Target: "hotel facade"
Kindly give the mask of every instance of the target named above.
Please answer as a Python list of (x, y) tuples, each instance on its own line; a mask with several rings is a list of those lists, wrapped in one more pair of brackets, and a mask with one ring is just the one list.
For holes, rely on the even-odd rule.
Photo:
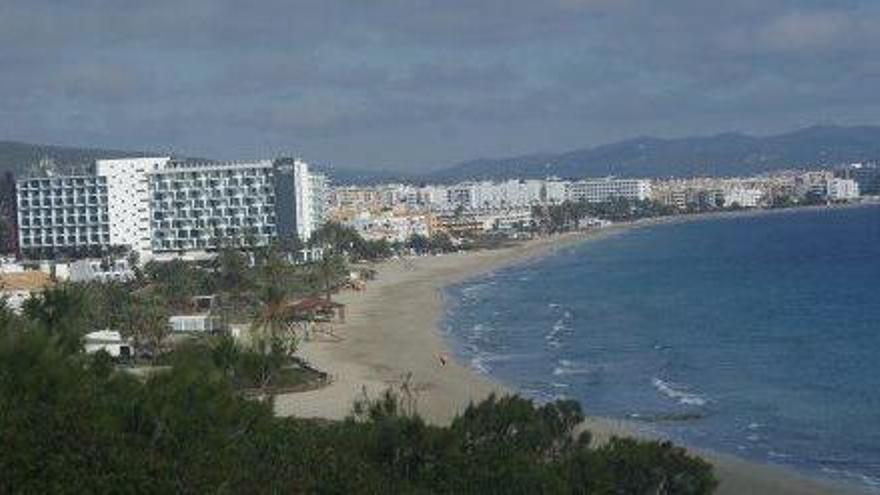
[(234, 244), (265, 245), (276, 239), (297, 237), (307, 241), (324, 220), (324, 195), (328, 184), (325, 176), (310, 172), (308, 164), (298, 159), (287, 158), (246, 162), (196, 162), (162, 157), (97, 160), (93, 175), (31, 177), (17, 181), (18, 236), (21, 253), (25, 258), (46, 258), (62, 255), (72, 256), (93, 254), (112, 247), (127, 247), (148, 259), (157, 255), (212, 251), (224, 245)]
[(643, 201), (651, 198), (651, 181), (643, 179), (622, 179), (607, 178), (603, 179), (589, 179), (569, 182), (566, 187), (566, 197), (569, 201), (578, 202), (599, 203), (618, 198)]

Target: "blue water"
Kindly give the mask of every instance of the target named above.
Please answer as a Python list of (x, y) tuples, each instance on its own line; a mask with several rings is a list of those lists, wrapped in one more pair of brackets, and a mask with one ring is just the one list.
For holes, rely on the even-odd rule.
[(625, 419), (652, 433), (691, 445), (732, 453), (756, 461), (789, 466), (823, 478), (847, 479), (880, 491), (880, 206), (851, 209), (789, 212), (774, 215), (716, 219), (632, 230), (569, 248), (553, 256), (507, 269), (449, 288), (446, 327), (459, 358), (526, 395), (542, 401), (564, 396), (580, 400), (587, 414)]

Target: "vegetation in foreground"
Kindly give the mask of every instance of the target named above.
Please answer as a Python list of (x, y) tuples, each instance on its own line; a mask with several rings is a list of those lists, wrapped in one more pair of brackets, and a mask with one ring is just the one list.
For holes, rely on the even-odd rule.
[(469, 408), (448, 427), (429, 426), (418, 414), (415, 402), (389, 392), (378, 398), (357, 400), (349, 420), (334, 422), (274, 417), (271, 400), (248, 399), (235, 388), (224, 354), (193, 348), (186, 359), (175, 359), (167, 370), (139, 378), (115, 368), (106, 354), (86, 355), (81, 350), (79, 322), (66, 316), (77, 312), (72, 302), (65, 310), (56, 304), (52, 318), (34, 319), (0, 311), (0, 485), (1, 493), (85, 493), (100, 492), (189, 493), (624, 493), (709, 494), (717, 484), (709, 464), (668, 443), (616, 439), (603, 446), (591, 445), (589, 433), (574, 434), (583, 417), (579, 404), (567, 400), (539, 406), (519, 397), (491, 398)]

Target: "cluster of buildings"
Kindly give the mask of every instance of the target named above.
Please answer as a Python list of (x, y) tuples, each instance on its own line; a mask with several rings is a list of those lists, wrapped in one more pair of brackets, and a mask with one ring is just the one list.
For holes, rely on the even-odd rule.
[(365, 238), (402, 242), (414, 235), (428, 236), (440, 230), (458, 236), (496, 231), (516, 231), (532, 222), (533, 207), (573, 202), (601, 203), (618, 198), (635, 201), (650, 200), (680, 210), (743, 207), (750, 208), (774, 206), (780, 198), (837, 202), (853, 200), (864, 194), (880, 194), (880, 168), (873, 164), (854, 164), (831, 170), (780, 173), (744, 178), (698, 178), (661, 180), (613, 178), (469, 181), (452, 184), (395, 184), (330, 187), (327, 177), (314, 171), (302, 160), (291, 158), (237, 162), (179, 160), (168, 156), (98, 160), (88, 172), (70, 175), (55, 175), (49, 168), (4, 185), (14, 184), (14, 204), (2, 212), (15, 227), (15, 247), (24, 258), (49, 259), (65, 256), (76, 258), (95, 256), (117, 247), (137, 252), (142, 260), (167, 257), (206, 255), (225, 245), (265, 245), (275, 240), (295, 237), (305, 241), (329, 218), (356, 228)]
[(333, 188), (329, 196), (329, 205), (337, 212), (346, 213), (404, 207), (409, 209), (440, 212), (459, 209), (470, 210), (498, 210), (529, 207), (544, 204), (557, 204), (568, 201), (602, 202), (617, 197), (635, 200), (649, 199), (651, 195), (651, 181), (644, 179), (626, 179), (608, 178), (571, 181), (552, 178), (542, 180), (470, 181), (449, 185), (427, 185), (389, 184), (365, 187), (349, 186)]
[(573, 202), (601, 203), (618, 198), (634, 201), (651, 200), (679, 211), (731, 208), (756, 208), (776, 206), (781, 198), (797, 202), (812, 201), (843, 202), (857, 199), (863, 194), (880, 194), (880, 169), (875, 165), (854, 164), (836, 169), (804, 172), (791, 171), (746, 178), (699, 178), (658, 180), (615, 178), (568, 180), (553, 178), (541, 180), (471, 181), (448, 185), (387, 184), (372, 186), (348, 186), (332, 188), (328, 195), (329, 217), (354, 227), (367, 238), (400, 241), (415, 233), (427, 235), (437, 231), (444, 231), (454, 236), (501, 231), (512, 231), (532, 223), (533, 207)]
[(310, 171), (307, 163), (291, 158), (245, 162), (200, 162), (162, 157), (98, 160), (90, 174), (57, 176), (48, 171), (16, 181), (16, 222), (19, 250), (24, 258), (51, 258), (63, 255), (81, 257), (115, 248), (125, 248), (138, 253), (142, 259), (207, 252), (229, 244), (264, 245), (275, 239), (296, 237), (305, 241), (324, 221), (327, 177)]
[(388, 184), (368, 187), (348, 186), (332, 188), (328, 196), (329, 217), (355, 228), (367, 239), (384, 239), (390, 242), (405, 240), (413, 234), (430, 235), (434, 232), (444, 231), (455, 237), (499, 231), (506, 232), (515, 231), (531, 223), (533, 206), (559, 204), (568, 201), (604, 202), (614, 198), (645, 200), (651, 197), (651, 181), (643, 179), (625, 179), (609, 178), (569, 181), (553, 178), (539, 180), (470, 181), (449, 185), (428, 185)]

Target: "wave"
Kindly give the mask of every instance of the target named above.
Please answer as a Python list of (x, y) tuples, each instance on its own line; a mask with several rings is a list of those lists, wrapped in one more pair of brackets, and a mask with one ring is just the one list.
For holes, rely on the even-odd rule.
[(489, 374), (491, 370), (489, 366), (484, 362), (486, 361), (485, 356), (481, 355), (474, 355), (470, 360), (470, 364), (471, 368), (482, 374)]
[(557, 366), (554, 368), (553, 375), (556, 376), (579, 375), (595, 373), (599, 370), (594, 367), (583, 365), (580, 366), (570, 360), (564, 359), (560, 359)]
[(670, 398), (678, 401), (681, 405), (698, 406), (703, 406), (707, 404), (707, 399), (695, 393), (689, 392), (683, 386), (664, 381), (655, 377), (652, 381), (653, 386), (664, 395)]
[(707, 416), (702, 413), (669, 413), (664, 412), (660, 413), (631, 413), (627, 416), (632, 420), (646, 423), (665, 422), (678, 422), (695, 421), (703, 419)]
[(492, 372), (494, 363), (500, 363), (515, 360), (521, 360), (529, 358), (531, 355), (527, 353), (495, 353), (481, 350), (478, 345), (473, 344), (465, 346), (466, 352), (471, 355), (469, 362), (471, 368), (482, 374), (489, 374)]
[(868, 475), (864, 473), (846, 469), (839, 469), (827, 467), (822, 467), (821, 471), (827, 474), (840, 479), (854, 480), (859, 482), (868, 487), (873, 492), (880, 492), (880, 477)]

